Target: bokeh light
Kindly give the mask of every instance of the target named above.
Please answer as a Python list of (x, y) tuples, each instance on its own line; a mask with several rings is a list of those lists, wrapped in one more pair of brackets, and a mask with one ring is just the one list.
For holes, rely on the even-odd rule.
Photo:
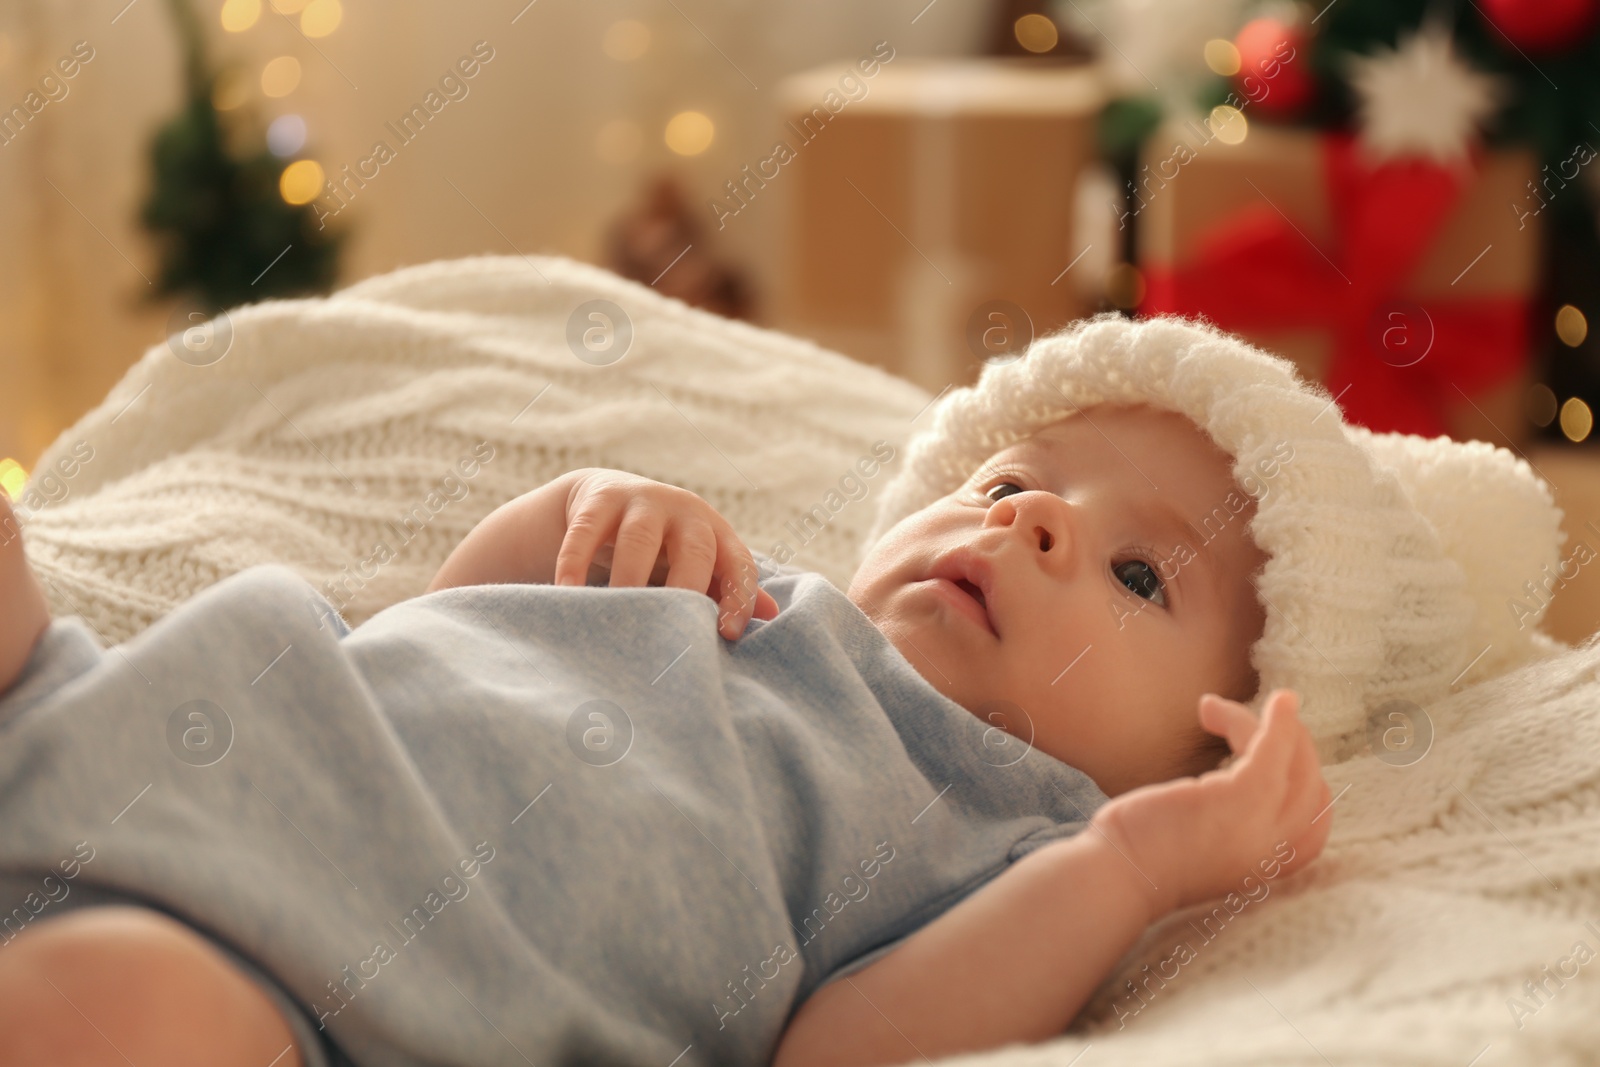
[(1558, 409), (1558, 402), (1554, 393), (1547, 384), (1536, 383), (1529, 390), (1526, 397), (1526, 411), (1531, 422), (1540, 427), (1548, 427), (1556, 417)]
[(648, 26), (638, 20), (623, 19), (611, 24), (604, 33), (602, 40), (602, 49), (609, 58), (622, 62), (630, 62), (641, 58), (649, 49), (651, 42), (651, 32)]
[(711, 119), (703, 113), (690, 110), (675, 114), (665, 127), (664, 139), (669, 149), (676, 154), (684, 156), (698, 155), (710, 147), (714, 139), (715, 128)]
[(1555, 328), (1558, 336), (1565, 345), (1576, 348), (1583, 343), (1587, 335), (1587, 321), (1583, 313), (1575, 306), (1567, 304), (1558, 309), (1555, 319)]
[(14, 501), (20, 497), (28, 477), (26, 470), (16, 460), (9, 458), (0, 459), (0, 490), (4, 491), (9, 498)]
[(1593, 427), (1593, 417), (1590, 407), (1579, 397), (1571, 397), (1562, 405), (1560, 413), (1560, 425), (1565, 437), (1574, 442), (1582, 442), (1587, 438)]
[(630, 163), (638, 156), (643, 144), (643, 132), (636, 122), (625, 118), (616, 118), (605, 123), (597, 130), (595, 145), (597, 155), (605, 162), (618, 165)]
[(289, 95), (299, 84), (301, 77), (301, 66), (297, 58), (290, 56), (280, 56), (268, 62), (262, 70), (260, 82), (262, 91), (267, 97), (278, 98)]
[(299, 205), (311, 202), (322, 192), (325, 182), (324, 170), (316, 161), (307, 159), (295, 161), (285, 168), (280, 177), (280, 194), (286, 202), (292, 205)]
[(310, 0), (301, 13), (300, 22), (301, 31), (308, 37), (313, 38), (326, 36), (334, 32), (342, 21), (342, 7), (339, 0)]
[(220, 13), (220, 21), (224, 31), (236, 33), (247, 30), (257, 23), (261, 13), (261, 0), (225, 0)]
[(1226, 39), (1216, 38), (1206, 42), (1203, 52), (1206, 64), (1216, 74), (1226, 76), (1237, 74), (1241, 66), (1240, 54), (1234, 43)]
[(1042, 14), (1032, 13), (1018, 18), (1014, 24), (1013, 29), (1016, 40), (1025, 50), (1038, 54), (1046, 53), (1054, 49), (1059, 40), (1059, 34), (1055, 23), (1048, 17)]
[(1227, 105), (1218, 105), (1212, 109), (1208, 119), (1208, 124), (1215, 134), (1218, 140), (1226, 144), (1235, 145), (1243, 142), (1248, 134), (1248, 122), (1240, 109)]
[(269, 151), (281, 158), (292, 157), (304, 147), (307, 137), (307, 124), (300, 115), (291, 113), (279, 116), (269, 126), (266, 133), (266, 139)]

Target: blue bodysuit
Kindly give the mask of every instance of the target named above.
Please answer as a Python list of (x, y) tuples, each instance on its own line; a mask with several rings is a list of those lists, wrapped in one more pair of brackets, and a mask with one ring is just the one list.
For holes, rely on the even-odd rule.
[(80, 617), (55, 618), (0, 706), (0, 953), (26, 927), (84, 905), (133, 902), (171, 914), (205, 935), (264, 989), (290, 1020), (306, 1064), (408, 1065), (761, 1064), (771, 1059), (788, 1019), (818, 986), (871, 962), (1041, 844), (1079, 832), (1106, 797), (1087, 776), (966, 710), (932, 687), (843, 593), (819, 575), (763, 561), (763, 585), (782, 610), (730, 643), (717, 633), (717, 603), (690, 589), (484, 585), (444, 590), (396, 604), (351, 630), (316, 590), (284, 565), (260, 565), (215, 583), (125, 644), (106, 649)]

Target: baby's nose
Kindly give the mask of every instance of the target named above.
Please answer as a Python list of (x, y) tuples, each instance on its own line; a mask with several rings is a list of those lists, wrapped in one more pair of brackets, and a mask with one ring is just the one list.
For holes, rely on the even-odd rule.
[(1059, 496), (1045, 491), (1030, 491), (1005, 497), (1002, 502), (1011, 502), (1010, 512), (998, 506), (990, 510), (994, 520), (1012, 525), (1029, 549), (1040, 554), (1039, 562), (1054, 569), (1066, 566), (1071, 547), (1071, 505)]

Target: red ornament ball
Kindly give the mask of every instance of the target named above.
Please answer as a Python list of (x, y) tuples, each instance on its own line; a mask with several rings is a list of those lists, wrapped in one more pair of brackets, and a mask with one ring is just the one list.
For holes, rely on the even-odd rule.
[(1303, 26), (1272, 18), (1258, 18), (1243, 26), (1234, 40), (1241, 66), (1234, 76), (1235, 91), (1246, 100), (1249, 111), (1283, 119), (1293, 119), (1309, 103), (1315, 93), (1315, 84), (1310, 67), (1309, 36)]
[(1480, 0), (1481, 10), (1489, 22), (1517, 47), (1526, 51), (1550, 53), (1568, 50), (1584, 42), (1594, 27), (1600, 4), (1595, 0)]

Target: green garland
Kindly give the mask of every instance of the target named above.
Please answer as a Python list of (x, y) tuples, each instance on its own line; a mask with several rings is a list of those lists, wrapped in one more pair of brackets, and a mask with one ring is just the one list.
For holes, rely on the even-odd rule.
[[(1455, 48), (1474, 68), (1501, 77), (1510, 90), (1509, 99), (1484, 131), (1487, 143), (1499, 147), (1526, 145), (1555, 173), (1580, 145), (1600, 149), (1600, 33), (1593, 33), (1577, 47), (1557, 55), (1525, 55), (1481, 15), (1473, 0), (1334, 0), (1311, 28), (1307, 61), (1316, 89), (1312, 102), (1293, 124), (1328, 130), (1354, 129), (1356, 103), (1348, 81), (1348, 59), (1396, 47), (1402, 34), (1419, 28), (1425, 16), (1442, 18), (1451, 29)], [(1120, 169), (1128, 171), (1142, 141), (1161, 119), (1160, 105), (1153, 97), (1129, 97), (1113, 101), (1102, 114), (1100, 126), (1101, 152)], [(1574, 195), (1557, 198), (1552, 205), (1563, 219), (1593, 218), (1594, 210), (1581, 181)], [(1218, 77), (1205, 83), (1196, 101), (1205, 111), (1225, 101), (1233, 90), (1231, 79)]]
[(1495, 145), (1527, 144), (1552, 167), (1569, 156), (1579, 140), (1600, 146), (1600, 133), (1589, 123), (1600, 114), (1600, 34), (1592, 34), (1575, 49), (1556, 55), (1524, 55), (1467, 0), (1338, 0), (1318, 23), (1325, 23), (1312, 41), (1312, 68), (1318, 84), (1318, 109), (1307, 117), (1310, 124), (1326, 127), (1350, 125), (1353, 105), (1343, 68), (1347, 56), (1372, 53), (1380, 45), (1395, 47), (1401, 32), (1419, 27), (1425, 15), (1441, 15), (1451, 28), (1456, 50), (1475, 68), (1505, 79), (1511, 89), (1511, 98), (1485, 131), (1488, 142)]

